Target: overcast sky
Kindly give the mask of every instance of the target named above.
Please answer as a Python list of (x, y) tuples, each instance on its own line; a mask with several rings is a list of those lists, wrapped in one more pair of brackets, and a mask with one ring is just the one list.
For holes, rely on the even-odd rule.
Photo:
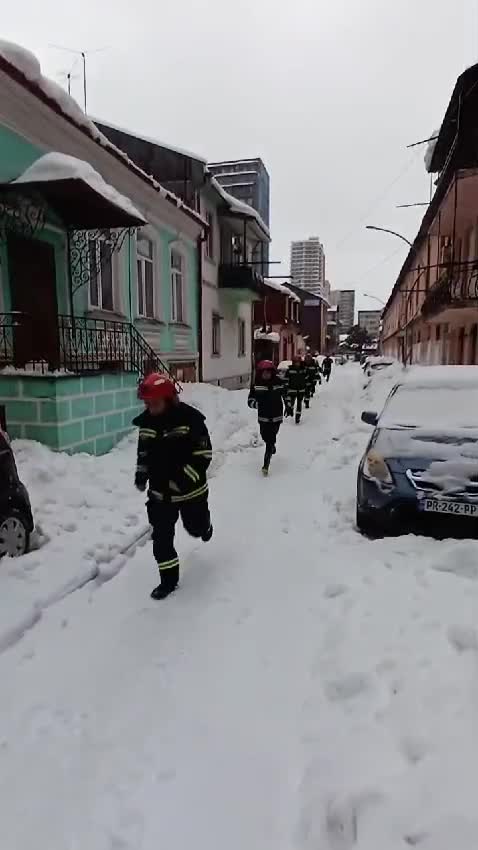
[[(49, 47), (50, 43), (80, 48), (109, 48), (88, 57), (89, 113), (197, 152), (211, 160), (261, 156), (271, 175), (272, 259), (283, 261), (274, 273), (288, 272), (290, 240), (320, 235), (326, 250), (327, 274), (334, 288), (351, 288), (386, 299), (406, 253), (406, 245), (390, 236), (365, 231), (366, 222), (391, 228), (413, 238), (424, 209), (396, 210), (396, 204), (427, 201), (430, 183), (423, 164), (424, 147), (407, 150), (406, 145), (428, 137), (440, 124), (457, 76), (478, 58), (478, 0), (317, 0), (221, 0), (172, 2), (117, 0), (81, 0), (77, 5), (58, 0), (17, 0), (2, 7), (2, 37), (23, 44), (38, 55), (44, 73), (56, 79), (71, 66), (75, 58)], [(372, 308), (375, 302), (359, 296), (357, 306)], [(81, 79), (73, 80), (75, 94), (81, 103)]]

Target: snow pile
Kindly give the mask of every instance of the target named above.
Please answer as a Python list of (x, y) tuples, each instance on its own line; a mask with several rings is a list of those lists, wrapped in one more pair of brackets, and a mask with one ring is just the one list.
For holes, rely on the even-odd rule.
[(91, 189), (104, 198), (110, 203), (145, 224), (146, 220), (133, 204), (130, 199), (120, 193), (112, 186), (105, 181), (102, 177), (89, 163), (72, 156), (56, 152), (50, 152), (40, 157), (12, 183), (19, 184), (34, 182), (49, 182), (78, 179), (84, 181)]
[(264, 278), (264, 285), (281, 293), (286, 295), (291, 298), (294, 302), (300, 303), (300, 299), (292, 290), (288, 288), (286, 284), (270, 278)]
[(363, 406), (378, 412), (382, 410), (388, 395), (395, 385), (403, 380), (406, 372), (402, 364), (397, 361), (393, 364), (386, 368), (373, 371), (370, 377), (365, 377), (365, 381), (363, 381)]
[(0, 39), (0, 56), (16, 68), (29, 80), (37, 83), (41, 78), (41, 67), (39, 62), (35, 55), (26, 49), (14, 43)]
[[(183, 573), (180, 591), (163, 606), (148, 598), (154, 577), (149, 546), (138, 552), (113, 581), (96, 590), (94, 585), (61, 601), (23, 640), (0, 657), (2, 770), (0, 777), (1, 845), (10, 850), (85, 848), (92, 850), (210, 849), (385, 850), (474, 850), (478, 845), (478, 817), (476, 807), (476, 675), (478, 659), (478, 542), (432, 541), (414, 536), (370, 542), (354, 530), (354, 494), (357, 464), (367, 438), (358, 422), (362, 372), (351, 364), (322, 389), (299, 429), (289, 422), (283, 425), (268, 481), (259, 474), (262, 449), (231, 453), (210, 489), (216, 536), (207, 548), (178, 534)], [(243, 410), (244, 395), (195, 386), (186, 392), (208, 412), (216, 437), (256, 416)], [(66, 536), (62, 540), (65, 562), (71, 557)], [(110, 496), (113, 509), (119, 497), (114, 489)]]
[[(12, 441), (20, 476), (30, 493), (35, 521), (47, 541), (40, 550), (31, 552), (22, 558), (2, 562), (0, 573), (1, 595), (5, 602), (0, 615), (0, 651), (15, 640), (41, 616), (42, 610), (92, 579), (104, 580), (115, 574), (123, 565), (122, 553), (138, 539), (143, 539), (148, 529), (144, 507), (145, 497), (134, 489), (133, 481), (136, 458), (136, 436), (134, 432), (104, 457), (96, 457), (84, 454), (69, 455), (55, 452), (36, 442), (21, 440)], [(247, 408), (247, 392), (232, 392), (207, 385), (185, 385), (182, 400), (193, 404), (205, 413), (214, 445), (213, 476), (224, 462), (229, 452), (249, 447), (257, 441), (255, 419)]]
[(456, 386), (446, 387), (421, 385), (415, 386), (412, 375), (408, 381), (399, 387), (387, 406), (383, 419), (384, 426), (421, 427), (431, 429), (438, 426), (442, 429), (476, 428), (478, 421), (478, 387)]
[(264, 340), (269, 341), (276, 344), (280, 344), (280, 334), (277, 332), (264, 332), (257, 328), (254, 332), (254, 340)]

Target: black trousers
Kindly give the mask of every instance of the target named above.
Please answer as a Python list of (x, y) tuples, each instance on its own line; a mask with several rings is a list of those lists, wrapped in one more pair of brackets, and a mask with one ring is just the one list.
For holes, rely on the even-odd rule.
[(331, 376), (331, 372), (325, 372), (324, 375), (325, 379), (328, 384), (329, 381)]
[(274, 422), (259, 422), (261, 436), (266, 445), (266, 449), (275, 447), (277, 435), (280, 427), (280, 423)]
[(287, 396), (287, 407), (289, 415), (293, 415), (294, 409), (296, 403), (296, 413), (301, 415), (302, 411), (302, 406), (304, 398), (305, 393), (304, 391), (290, 390)]
[(175, 588), (179, 579), (179, 558), (174, 546), (175, 526), (180, 516), (185, 529), (189, 535), (195, 538), (200, 538), (209, 530), (211, 522), (207, 495), (189, 502), (175, 503), (149, 499), (147, 503), (147, 512), (149, 521), (152, 527), (153, 554), (158, 565), (162, 583)]

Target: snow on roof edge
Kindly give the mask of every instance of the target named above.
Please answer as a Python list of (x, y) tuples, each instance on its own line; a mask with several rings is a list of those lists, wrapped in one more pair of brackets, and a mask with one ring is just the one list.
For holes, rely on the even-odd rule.
[(231, 212), (235, 212), (239, 214), (243, 214), (255, 219), (267, 237), (270, 239), (270, 233), (269, 229), (258, 212), (252, 207), (236, 198), (224, 189), (211, 172), (211, 184), (226, 202), (230, 208)]
[(110, 121), (109, 121), (94, 117), (92, 119), (95, 124), (98, 123), (112, 129), (154, 145), (165, 149), (197, 161), (205, 165), (207, 164), (207, 159), (183, 148), (168, 143), (164, 143), (160, 140), (118, 125)]
[(129, 198), (116, 190), (111, 184), (107, 183), (98, 171), (88, 162), (72, 156), (53, 151), (47, 153), (40, 157), (17, 178), (11, 182), (17, 184), (32, 182), (53, 182), (58, 180), (77, 179), (83, 180), (93, 190), (115, 206), (121, 209), (129, 215), (143, 221), (145, 225), (147, 221), (144, 215), (135, 206)]
[(0, 67), (19, 84), (29, 88), (33, 95), (43, 100), (51, 108), (79, 129), (102, 147), (107, 150), (152, 187), (164, 198), (202, 226), (207, 224), (200, 214), (188, 206), (173, 193), (166, 189), (150, 175), (144, 171), (120, 149), (111, 143), (81, 109), (75, 100), (55, 82), (42, 75), (40, 63), (30, 51), (12, 42), (0, 40)]

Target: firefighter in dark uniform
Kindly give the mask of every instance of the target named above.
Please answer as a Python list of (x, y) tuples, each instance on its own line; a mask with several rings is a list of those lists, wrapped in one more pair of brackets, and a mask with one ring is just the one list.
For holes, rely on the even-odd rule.
[(278, 432), (283, 419), (283, 403), (284, 385), (277, 375), (275, 365), (270, 360), (262, 360), (257, 364), (255, 380), (251, 387), (248, 399), (248, 406), (258, 410), (258, 419), (261, 436), (265, 443), (265, 453), (262, 471), (267, 476), (271, 458), (276, 452), (276, 441)]
[(306, 354), (304, 361), (304, 365), (307, 377), (307, 382), (305, 398), (305, 407), (309, 409), (310, 399), (314, 396), (316, 388), (317, 381), (320, 375), (320, 369), (311, 354)]
[(292, 364), (288, 369), (286, 375), (286, 386), (287, 390), (286, 399), (286, 413), (289, 417), (294, 415), (294, 406), (296, 406), (295, 413), (295, 420), (296, 424), (300, 423), (302, 411), (302, 406), (306, 392), (307, 384), (307, 374), (305, 366), (300, 355), (296, 354), (292, 359)]
[(176, 589), (179, 581), (179, 559), (174, 546), (175, 526), (180, 515), (186, 531), (192, 536), (206, 542), (211, 539), (213, 531), (208, 505), (208, 488), (206, 472), (212, 457), (212, 447), (204, 416), (196, 409), (179, 401), (175, 383), (163, 374), (153, 373), (144, 378), (139, 387), (138, 395), (147, 407), (133, 422), (139, 429), (135, 486), (142, 492), (148, 487), (147, 515), (152, 528), (153, 553), (159, 569), (161, 583), (150, 593), (153, 599), (163, 599)]
[(331, 375), (333, 361), (329, 354), (327, 355), (324, 360), (322, 364), (322, 371), (327, 383), (329, 382)]

